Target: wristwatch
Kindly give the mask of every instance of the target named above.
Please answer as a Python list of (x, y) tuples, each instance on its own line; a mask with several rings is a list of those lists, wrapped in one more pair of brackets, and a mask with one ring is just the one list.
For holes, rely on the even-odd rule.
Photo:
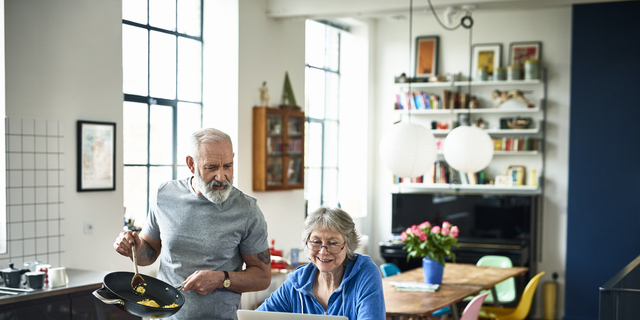
[(225, 278), (223, 282), (223, 286), (224, 288), (228, 288), (231, 284), (231, 283), (228, 272), (227, 271), (223, 271), (225, 276)]

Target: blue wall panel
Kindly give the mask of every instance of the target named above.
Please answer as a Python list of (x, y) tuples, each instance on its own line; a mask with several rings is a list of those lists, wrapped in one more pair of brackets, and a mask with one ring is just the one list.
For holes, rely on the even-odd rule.
[(571, 86), (567, 251), (565, 306), (565, 320), (598, 319), (598, 288), (640, 254), (640, 28), (638, 22), (640, 14), (640, 2), (632, 1), (573, 6)]

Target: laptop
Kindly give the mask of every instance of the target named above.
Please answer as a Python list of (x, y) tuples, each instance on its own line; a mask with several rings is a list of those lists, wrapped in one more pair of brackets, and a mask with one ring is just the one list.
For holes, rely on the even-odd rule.
[(348, 320), (348, 318), (344, 316), (317, 315), (309, 314), (292, 313), (274, 312), (261, 311), (247, 310), (237, 310), (237, 314), (238, 320)]

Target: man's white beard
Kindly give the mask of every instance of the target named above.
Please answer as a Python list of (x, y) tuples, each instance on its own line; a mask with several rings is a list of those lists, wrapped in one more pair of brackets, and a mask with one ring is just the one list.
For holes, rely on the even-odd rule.
[[(194, 177), (196, 184), (201, 193), (210, 201), (214, 203), (221, 203), (225, 201), (228, 197), (231, 191), (233, 183), (233, 179), (224, 181), (225, 182), (219, 182), (213, 179), (208, 183), (205, 182), (199, 174), (197, 166), (194, 171)], [(224, 189), (219, 190), (214, 188), (214, 186), (224, 186)]]

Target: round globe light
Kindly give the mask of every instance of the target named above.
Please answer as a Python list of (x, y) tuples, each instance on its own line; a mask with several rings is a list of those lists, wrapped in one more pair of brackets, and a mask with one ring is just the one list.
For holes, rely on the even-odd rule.
[(492, 159), (493, 155), (493, 142), (489, 135), (483, 130), (476, 127), (468, 126), (460, 126), (451, 131), (444, 140), (443, 147), (444, 158), (449, 165), (460, 172), (469, 173), (474, 173), (480, 171), (488, 166)]
[(393, 126), (382, 138), (380, 143), (379, 152), (383, 164), (394, 174), (399, 177), (408, 178), (418, 177), (426, 173), (434, 163), (437, 155), (437, 149), (435, 139), (431, 131), (423, 126), (409, 123), (400, 123)]

